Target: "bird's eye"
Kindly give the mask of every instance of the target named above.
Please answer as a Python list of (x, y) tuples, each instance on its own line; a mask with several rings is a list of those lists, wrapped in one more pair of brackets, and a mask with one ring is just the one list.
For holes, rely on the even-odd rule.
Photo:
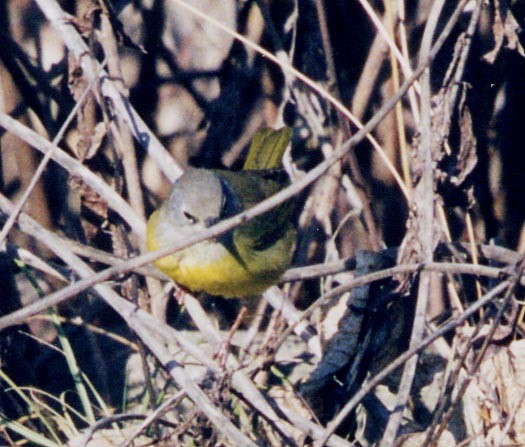
[(190, 213), (186, 212), (188, 211), (183, 211), (183, 214), (186, 219), (192, 224), (198, 223), (197, 222), (197, 218)]

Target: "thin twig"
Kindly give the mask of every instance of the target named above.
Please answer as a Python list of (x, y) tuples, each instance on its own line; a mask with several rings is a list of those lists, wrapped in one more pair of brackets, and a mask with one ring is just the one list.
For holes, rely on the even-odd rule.
[(179, 392), (173, 395), (160, 405), (146, 417), (142, 423), (137, 426), (133, 432), (129, 435), (127, 440), (120, 444), (119, 447), (127, 447), (145, 430), (154, 422), (160, 418), (171, 406), (179, 400), (183, 398), (185, 394), (183, 391), (179, 391)]
[[(51, 143), (52, 147), (45, 154), (36, 170), (35, 171), (30, 182), (16, 206), (16, 208), (13, 213), (9, 216), (0, 233), (0, 245), (2, 244), (5, 238), (11, 229), (17, 217), (32, 193), (37, 183), (41, 177), (48, 163), (53, 156), (59, 141), (61, 141), (67, 129), (79, 110), (87, 96), (94, 86), (97, 78), (93, 78), (89, 83), (62, 125)], [(102, 69), (103, 65), (102, 63), (100, 70)]]
[(463, 314), (444, 325), (429, 336), (423, 339), (418, 346), (414, 346), (395, 359), (379, 373), (364, 384), (354, 396), (347, 403), (339, 413), (336, 418), (332, 420), (326, 429), (325, 434), (321, 440), (326, 442), (331, 435), (349, 414), (362, 400), (371, 391), (398, 368), (413, 356), (423, 351), (426, 347), (439, 338), (454, 330), (461, 324), (493, 300), (508, 287), (511, 280), (507, 280), (499, 284), (486, 294), (479, 300), (468, 308)]
[(124, 220), (128, 223), (139, 239), (143, 239), (145, 232), (145, 224), (142, 218), (140, 219), (134, 209), (119, 195), (103, 181), (85, 166), (61, 149), (52, 144), (45, 138), (41, 136), (31, 129), (15, 120), (8, 115), (0, 113), (0, 126), (4, 128), (43, 153), (52, 152), (51, 158), (61, 166), (72, 176), (81, 178), (85, 183), (104, 199), (113, 210)]
[[(157, 358), (173, 378), (187, 393), (195, 403), (206, 415), (216, 428), (237, 445), (255, 447), (257, 446), (217, 409), (203, 391), (190, 379), (181, 365), (174, 361), (170, 352), (144, 324), (143, 318), (154, 319), (157, 327), (161, 326), (160, 322), (144, 312), (140, 314), (142, 318), (138, 318), (139, 310), (133, 304), (123, 299), (106, 284), (96, 284), (93, 289), (105, 300), (107, 304), (114, 308), (127, 323), (131, 329), (135, 331), (148, 348)], [(43, 228), (32, 219), (22, 213), (18, 218), (27, 225), (31, 225), (39, 236), (39, 240), (58, 255), (82, 277), (91, 277), (94, 273), (88, 265), (72, 254), (66, 245), (55, 237), (53, 233)], [(0, 197), (1, 206), (12, 211), (15, 207), (3, 197)]]
[[(432, 155), (433, 141), (431, 103), (430, 66), (421, 76), (421, 110), (419, 156), (422, 166), (421, 178), (413, 191), (415, 203), (418, 208), (416, 214), (418, 220), (417, 225), (417, 240), (421, 247), (420, 259), (424, 263), (431, 263), (433, 259), (434, 242), (435, 238), (434, 225), (435, 201), (434, 202), (433, 159)], [(395, 400), (394, 409), (391, 413), (380, 443), (380, 447), (390, 447), (394, 443), (410, 393), (415, 375), (418, 358), (416, 355), (407, 361), (404, 366), (398, 392)], [(424, 271), (420, 274), (414, 320), (410, 339), (409, 348), (419, 345), (424, 335), (426, 327), (427, 310), (430, 298), (432, 273)], [(420, 61), (428, 59), (438, 21), (446, 0), (436, 0), (432, 5), (423, 36), (421, 46)]]
[[(69, 50), (79, 62), (84, 74), (89, 81), (97, 77), (100, 83), (100, 88), (105, 100), (111, 102), (116, 111), (126, 123), (136, 139), (148, 152), (168, 179), (172, 182), (182, 174), (182, 170), (175, 162), (173, 158), (164, 148), (158, 139), (150, 130), (119, 89), (111, 80), (103, 69), (99, 74), (98, 63), (92, 57), (88, 47), (74, 26), (74, 18), (66, 14), (55, 0), (35, 0), (50, 23), (55, 28)], [(98, 97), (99, 102), (104, 101)]]
[[(324, 88), (295, 68), (289, 61), (284, 53), (280, 52), (276, 55), (238, 33), (232, 30), (204, 12), (193, 6), (181, 0), (172, 0), (192, 13), (212, 24), (241, 42), (248, 47), (256, 51), (270, 61), (276, 64), (282, 70), (285, 77), (289, 83), (295, 77), (306, 85), (328, 102), (340, 113), (356, 126), (361, 131), (366, 127), (346, 108), (342, 102)], [(397, 170), (374, 137), (368, 131), (363, 134), (363, 137), (368, 139), (389, 171), (392, 175), (406, 198), (408, 199), (409, 195), (405, 185)], [(407, 80), (408, 83), (403, 93), (403, 95), (418, 78), (420, 76), (414, 71), (413, 75)], [(334, 161), (330, 166), (336, 162)]]
[[(390, 34), (373, 9), (370, 3), (364, 0), (359, 0), (359, 2), (367, 14), (374, 25), (378, 32), (387, 44), (390, 50), (395, 56), (399, 63), (402, 69), (405, 78), (410, 78), (413, 74), (408, 60), (402, 55)], [(415, 84), (416, 89), (419, 89), (416, 82)]]
[[(130, 271), (204, 240), (223, 234), (235, 227), (268, 211), (293, 197), (320, 177), (335, 163), (357, 144), (363, 140), (370, 131), (374, 129), (393, 108), (413, 83), (422, 73), (440, 50), (455, 24), (461, 12), (461, 8), (458, 7), (434, 45), (428, 59), (422, 62), (414, 72), (413, 76), (405, 81), (398, 92), (378, 110), (368, 123), (329, 157), (291, 185), (246, 211), (219, 223), (188, 238), (183, 242), (174, 242), (159, 250), (139, 256), (114, 267), (110, 268), (84, 279), (49, 296), (45, 299), (30, 305), (10, 315), (14, 319), (24, 319), (31, 315), (38, 313), (46, 308), (57, 304), (96, 284), (115, 276)], [(0, 330), (6, 322), (5, 318), (0, 318)]]
[[(218, 374), (221, 370), (215, 361), (200, 348), (178, 332), (130, 302), (119, 297), (107, 284), (96, 284), (94, 289), (126, 322), (137, 334), (159, 360), (170, 372), (172, 376), (213, 423), (220, 423), (221, 417), (213, 408), (209, 408), (210, 402), (203, 397), (199, 388), (195, 389), (195, 385), (192, 380), (188, 379), (183, 368), (172, 360), (172, 354), (163, 347), (177, 345), (208, 368)], [(24, 213), (21, 213), (18, 222), (28, 234), (39, 235), (40, 240), (76, 271), (79, 276), (90, 276), (94, 273), (79, 259), (68, 248), (54, 233), (45, 229)], [(269, 397), (263, 397), (258, 389), (250, 379), (233, 362), (232, 382), (234, 386), (251, 404), (262, 415), (282, 432), (286, 433), (286, 424), (279, 417), (267, 401)], [(319, 425), (314, 423), (293, 411), (283, 407), (281, 410), (296, 428), (316, 438), (322, 435), (323, 429)], [(349, 443), (337, 437), (333, 437), (328, 444), (334, 447), (350, 447)], [(15, 207), (0, 194), (0, 207), (7, 213)], [(222, 339), (210, 330), (209, 335), (211, 340), (215, 339), (216, 343), (220, 343)], [(225, 430), (229, 433), (235, 433), (235, 427), (229, 423)], [(1, 319), (5, 322), (9, 320), (8, 316)], [(6, 327), (12, 325), (8, 323)]]

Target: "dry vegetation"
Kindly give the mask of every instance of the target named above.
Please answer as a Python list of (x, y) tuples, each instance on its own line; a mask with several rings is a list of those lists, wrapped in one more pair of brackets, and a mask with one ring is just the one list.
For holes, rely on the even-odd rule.
[[(525, 368), (523, 288), (525, 139), (525, 59), (521, 42), (525, 5), (521, 0), (388, 1), (254, 0), (63, 0), (5, 0), (0, 3), (1, 286), (0, 343), (0, 445), (26, 445), (351, 446), (525, 446)], [(182, 294), (150, 265), (155, 254), (143, 254), (145, 219), (168, 194), (171, 183), (186, 165), (239, 169), (251, 136), (261, 127), (293, 127), (291, 162), (293, 183), (285, 192), (296, 201), (298, 236), (294, 265), (278, 287), (247, 303), (218, 298), (185, 296), (183, 306), (173, 298)]]

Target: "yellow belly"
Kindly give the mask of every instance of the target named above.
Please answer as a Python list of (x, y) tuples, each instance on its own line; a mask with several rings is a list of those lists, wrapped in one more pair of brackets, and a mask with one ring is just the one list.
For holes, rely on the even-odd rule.
[[(204, 291), (212, 295), (221, 295), (227, 297), (241, 297), (257, 295), (261, 293), (277, 281), (281, 273), (257, 272), (250, 272), (245, 268), (226, 250), (216, 250), (217, 247), (222, 248), (219, 243), (201, 243), (167, 257), (162, 258), (155, 263), (158, 268), (173, 279), (179, 284), (193, 291)], [(199, 256), (197, 252), (213, 254), (213, 259), (208, 256)], [(220, 257), (215, 257), (218, 251), (223, 251)]]
[[(213, 241), (204, 241), (156, 261), (155, 265), (164, 273), (169, 276), (177, 283), (194, 292), (203, 291), (213, 295), (220, 295), (226, 297), (246, 297), (258, 295), (277, 282), (279, 278), (290, 263), (295, 237), (292, 235), (278, 242), (275, 246), (262, 253), (257, 253), (255, 257), (251, 254), (240, 258), (247, 261), (242, 263), (227, 250), (221, 243)], [(155, 233), (157, 216), (153, 215), (148, 223), (147, 246), (150, 251), (161, 248)]]

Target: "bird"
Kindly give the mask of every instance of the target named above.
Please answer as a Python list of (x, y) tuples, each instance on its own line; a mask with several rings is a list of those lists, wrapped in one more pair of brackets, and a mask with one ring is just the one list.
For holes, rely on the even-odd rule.
[[(290, 141), (292, 133), (291, 128), (285, 127), (278, 130), (262, 129), (253, 138), (242, 170), (209, 169), (189, 167), (173, 184), (170, 195), (150, 217), (147, 224), (146, 246), (150, 252), (177, 241), (183, 241), (191, 235), (248, 209), (279, 191), (289, 184), (289, 178), (282, 166), (282, 157)], [(296, 241), (296, 230), (291, 218), (293, 203), (285, 203), (219, 236), (195, 244), (155, 261), (156, 267), (184, 288), (192, 292), (204, 292), (210, 295), (232, 298), (246, 298), (259, 295), (276, 283), (282, 275), (291, 265)]]

